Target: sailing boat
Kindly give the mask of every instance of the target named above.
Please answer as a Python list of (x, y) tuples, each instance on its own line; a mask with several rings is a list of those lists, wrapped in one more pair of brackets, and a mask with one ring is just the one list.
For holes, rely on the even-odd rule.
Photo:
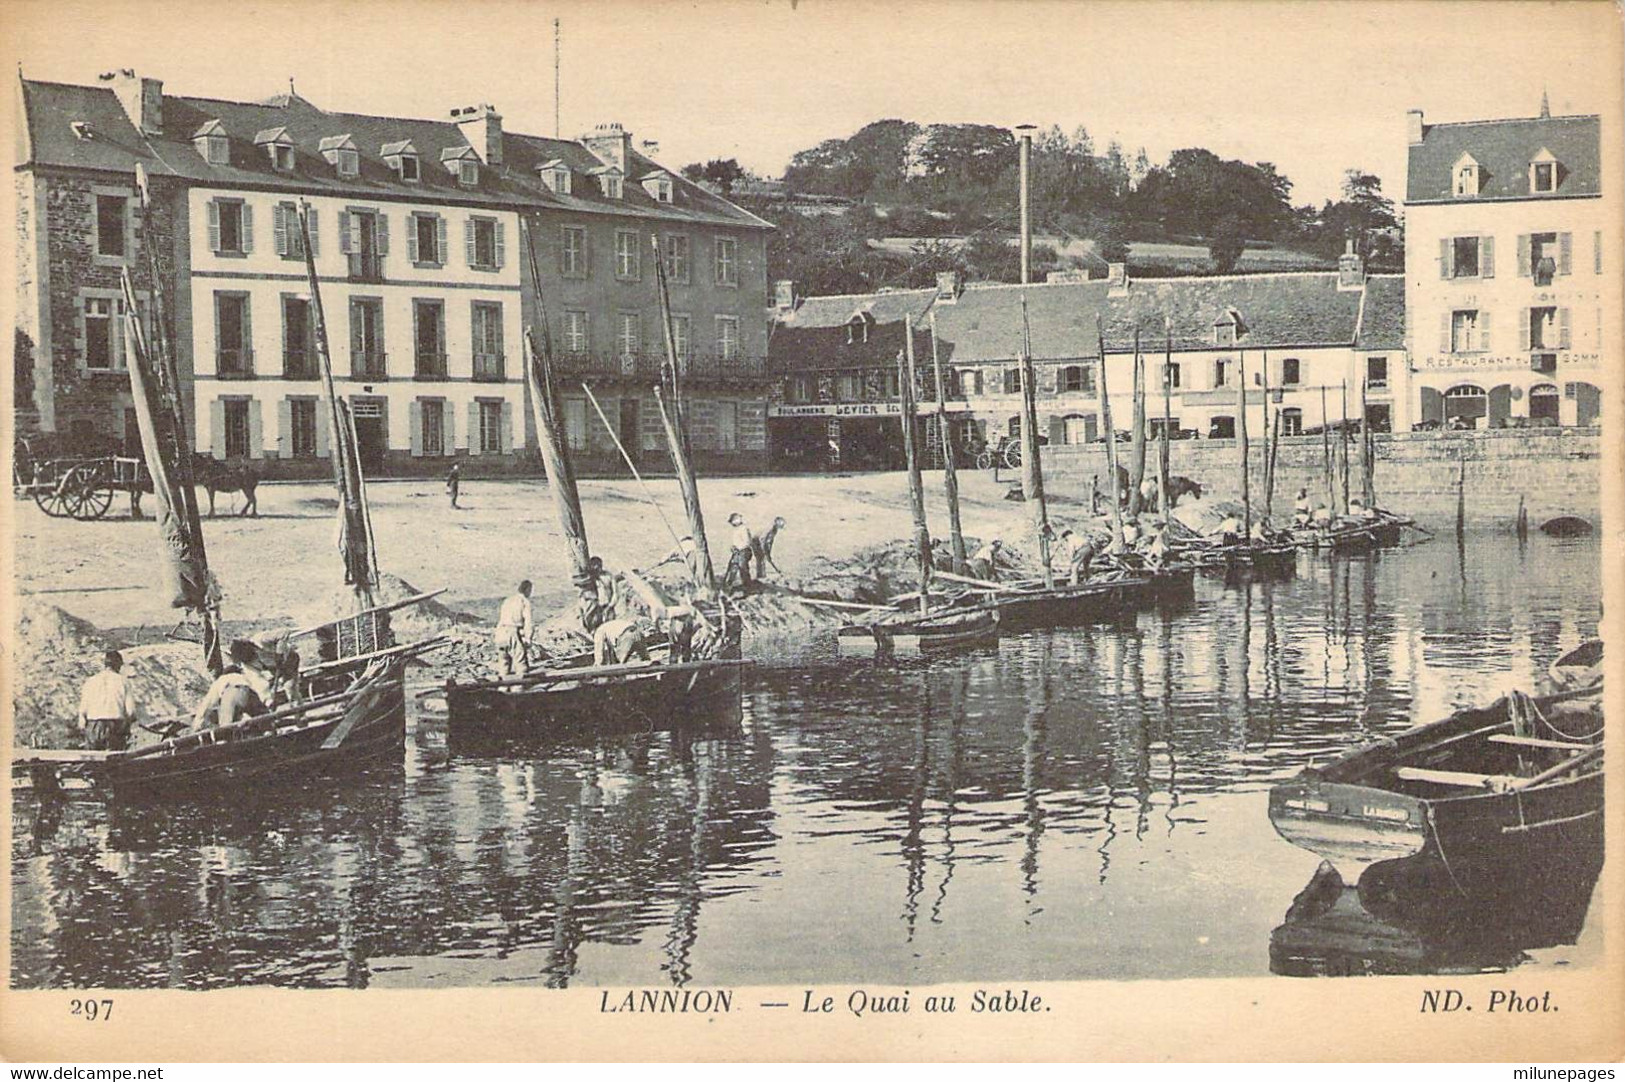
[[(657, 395), (689, 518), (696, 553), (689, 565), (700, 601), (694, 607), (718, 630), (715, 642), (727, 657), (687, 660), (677, 644), (669, 644), (660, 663), (592, 665), (579, 656), (561, 666), (498, 679), (463, 682), (448, 680), (443, 689), (449, 741), (463, 748), (539, 739), (556, 740), (589, 735), (667, 729), (690, 724), (737, 724), (741, 711), (741, 674), (747, 663), (737, 659), (737, 628), (723, 601), (714, 608), (703, 600), (715, 587), (693, 475), (682, 430), (679, 370), (670, 328), (663, 262), (656, 246), (656, 263), (662, 314), (667, 327), (671, 404)], [(524, 337), (525, 369), (543, 460), (578, 586), (590, 583), (587, 537), (553, 377), (552, 346), (536, 257), (527, 221), (520, 221), (542, 332), (540, 350), (528, 329)], [(627, 576), (654, 608), (666, 603), (641, 576)]]

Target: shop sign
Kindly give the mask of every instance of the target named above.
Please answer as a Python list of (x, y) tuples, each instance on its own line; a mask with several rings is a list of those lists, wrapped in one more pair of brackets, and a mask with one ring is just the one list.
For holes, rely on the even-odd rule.
[[(772, 404), (768, 406), (768, 417), (775, 418), (816, 417), (858, 418), (871, 417), (896, 417), (901, 415), (901, 407), (899, 402), (875, 403)], [(948, 412), (969, 412), (968, 402), (948, 402), (946, 408)], [(916, 411), (923, 417), (935, 411), (935, 403), (921, 402)]]
[[(1479, 370), (1494, 369), (1525, 370), (1530, 368), (1529, 354), (1497, 355), (1472, 353), (1468, 354), (1440, 354), (1420, 355), (1413, 358), (1413, 369), (1418, 371), (1429, 370)], [(1583, 365), (1595, 366), (1601, 363), (1600, 354), (1592, 353), (1583, 354), (1566, 351), (1556, 351), (1560, 365), (1576, 366)]]

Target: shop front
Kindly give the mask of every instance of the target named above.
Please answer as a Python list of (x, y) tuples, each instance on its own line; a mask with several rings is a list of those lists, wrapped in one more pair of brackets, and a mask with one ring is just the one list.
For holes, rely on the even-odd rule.
[[(877, 471), (904, 469), (901, 408), (897, 402), (775, 404), (768, 406), (768, 434), (774, 468), (786, 472)], [(917, 417), (917, 445), (922, 449), (922, 465), (928, 468), (940, 465), (940, 445), (935, 438), (934, 406), (923, 406)], [(962, 421), (967, 406), (962, 402), (948, 404), (955, 421)]]

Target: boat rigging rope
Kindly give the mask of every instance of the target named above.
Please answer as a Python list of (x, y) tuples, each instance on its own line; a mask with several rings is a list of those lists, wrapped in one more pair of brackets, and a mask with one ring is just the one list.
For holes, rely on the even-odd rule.
[[(606, 416), (589, 386), (583, 381), (582, 387), (593, 407), (618, 450), (642, 489), (647, 499), (654, 508), (671, 536), (680, 553), (682, 549), (682, 541), (642, 477)], [(699, 586), (697, 575), (686, 557), (681, 561), (695, 586)]]

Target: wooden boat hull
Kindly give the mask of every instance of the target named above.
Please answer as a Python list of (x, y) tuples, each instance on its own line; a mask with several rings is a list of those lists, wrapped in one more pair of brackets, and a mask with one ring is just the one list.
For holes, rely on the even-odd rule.
[(980, 648), (997, 642), (1001, 628), (998, 611), (954, 612), (914, 619), (892, 620), (872, 625), (850, 625), (837, 631), (838, 650), (843, 655), (883, 657), (916, 654), (932, 654)]
[(1383, 520), (1370, 524), (1338, 527), (1330, 529), (1301, 528), (1291, 531), (1292, 543), (1299, 548), (1340, 553), (1356, 553), (1396, 547), (1403, 541), (1404, 522), (1392, 520)]
[[(1437, 868), (1437, 879), (1461, 894), (1480, 900), (1526, 889), (1549, 877), (1600, 867), (1602, 858), (1604, 772), (1600, 769), (1580, 769), (1544, 782), (1520, 786), (1509, 774), (1510, 785), (1474, 787), (1474, 774), (1437, 768), (1454, 765), (1468, 751), (1508, 772), (1518, 768), (1520, 756), (1539, 752), (1510, 743), (1491, 746), (1485, 742), (1512, 735), (1508, 699), (1488, 707), (1465, 711), (1355, 751), (1322, 768), (1310, 768), (1270, 791), (1270, 818), (1280, 836), (1331, 861), (1347, 884), (1355, 885), (1370, 867), (1395, 861)], [(1535, 701), (1537, 708), (1558, 709), (1565, 695)], [(1558, 748), (1541, 754), (1574, 754), (1588, 745), (1578, 742), (1571, 753)]]
[(90, 753), (71, 764), (49, 764), (53, 769), (32, 769), (32, 786), (38, 793), (78, 786), (112, 792), (115, 796), (173, 799), (224, 793), (239, 794), (248, 788), (272, 788), (313, 775), (338, 773), (401, 762), (405, 745), (404, 663), (396, 660), (357, 680), (349, 690), (306, 712), (267, 723), (253, 718), (226, 728), (179, 736), (142, 749), (113, 753)]
[(997, 612), (1001, 629), (1006, 632), (1018, 632), (1058, 627), (1077, 626), (1118, 619), (1153, 603), (1157, 595), (1157, 586), (1150, 578), (1132, 576), (1104, 582), (1094, 582), (1073, 586), (1058, 586), (1051, 590), (1038, 589), (1012, 594), (1002, 594), (975, 603), (977, 608)]
[(737, 725), (741, 716), (742, 675), (749, 662), (721, 660), (678, 666), (653, 665), (639, 671), (599, 677), (586, 668), (578, 679), (551, 682), (542, 686), (501, 687), (499, 681), (466, 684), (448, 683), (444, 690), (448, 746), (463, 751), (511, 742), (562, 740), (589, 735), (608, 735), (696, 727), (706, 728)]

